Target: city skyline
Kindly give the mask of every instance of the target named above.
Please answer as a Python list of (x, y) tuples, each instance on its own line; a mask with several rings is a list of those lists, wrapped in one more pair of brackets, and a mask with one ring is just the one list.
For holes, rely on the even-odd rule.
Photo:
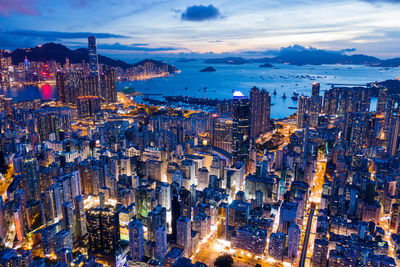
[[(0, 266), (103, 267), (279, 267), (393, 267), (400, 266), (400, 60), (397, 49), (390, 49), (400, 36), (392, 24), (400, 22), (397, 0), (326, 1), (321, 4), (311, 0), (243, 2), (216, 0), (212, 3), (162, 0), (145, 1), (87, 0), (51, 1), (0, 0), (0, 165)], [(12, 50), (3, 49), (17, 45), (35, 47)], [(131, 64), (136, 56), (146, 58)]]
[(307, 47), (316, 47), (322, 49), (360, 53), (386, 58), (400, 56), (397, 47), (400, 37), (395, 26), (400, 23), (400, 8), (399, 1), (390, 0), (328, 1), (322, 3), (308, 0), (290, 1), (252, 1), (248, 3), (233, 1), (212, 1), (208, 2), (188, 1), (135, 1), (135, 5), (127, 1), (121, 1), (117, 3), (106, 1), (29, 1), (21, 0), (17, 1), (1, 0), (0, 10), (0, 47), (4, 49), (13, 49), (21, 47), (30, 47), (52, 41), (62, 43), (72, 48), (85, 47), (87, 35), (96, 35), (98, 42), (98, 49), (100, 53), (108, 55), (117, 55), (121, 58), (137, 55), (174, 55), (178, 54), (201, 55), (212, 53), (219, 54), (233, 54), (253, 56), (274, 55), (280, 48), (297, 44)]

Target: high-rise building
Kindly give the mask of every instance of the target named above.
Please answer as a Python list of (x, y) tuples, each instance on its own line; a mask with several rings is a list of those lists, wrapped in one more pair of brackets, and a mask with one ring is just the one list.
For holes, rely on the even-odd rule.
[(269, 246), (268, 250), (269, 256), (277, 260), (282, 260), (284, 252), (286, 240), (286, 236), (285, 234), (280, 232), (275, 232), (277, 233), (271, 233), (270, 238)]
[(77, 108), (78, 112), (78, 116), (81, 118), (88, 117), (92, 117), (101, 110), (100, 101), (99, 97), (95, 96), (81, 96), (83, 97), (78, 97)]
[(40, 193), (39, 174), (38, 163), (36, 157), (31, 157), (33, 158), (28, 158), (24, 160), (24, 173), (25, 183), (24, 183), (27, 200), (27, 201), (32, 200), (40, 200)]
[(288, 231), (288, 255), (289, 259), (293, 260), (294, 259), (297, 257), (298, 250), (300, 238), (300, 229), (298, 225), (294, 223), (291, 223), (291, 224)]
[(394, 120), (391, 127), (390, 127), (388, 139), (388, 143), (387, 147), (388, 155), (393, 156), (397, 155), (396, 154), (399, 150), (399, 144), (400, 124), (400, 117), (397, 116)]
[(75, 224), (74, 207), (72, 202), (71, 201), (67, 201), (62, 204), (63, 222), (63, 229), (67, 229), (73, 236), (75, 232)]
[(167, 230), (165, 226), (159, 226), (156, 230), (156, 236), (155, 240), (156, 244), (156, 259), (160, 261), (162, 261), (164, 258), (167, 252)]
[(114, 256), (119, 246), (119, 240), (120, 236), (119, 231), (119, 223), (118, 214), (113, 210), (109, 208), (91, 208), (86, 213), (87, 227), (89, 243), (89, 254), (99, 254), (107, 256)]
[(292, 223), (296, 222), (297, 216), (298, 206), (296, 203), (292, 203), (286, 201), (282, 203), (280, 210), (279, 221), (279, 225), (278, 230), (283, 233), (288, 234), (289, 230), (289, 227)]
[(324, 94), (324, 100), (323, 109), (323, 113), (329, 115), (334, 115), (337, 113), (339, 104), (339, 98), (340, 92), (338, 89), (334, 88), (328, 90), (326, 90)]
[(72, 252), (73, 246), (73, 240), (72, 235), (69, 230), (61, 230), (54, 235), (54, 250), (56, 253), (60, 250), (65, 249), (67, 249)]
[(233, 121), (230, 119), (223, 118), (219, 117), (215, 114), (214, 116), (213, 114), (213, 144), (214, 146), (225, 150), (230, 153), (232, 152), (232, 143), (233, 125)]
[(201, 168), (199, 168), (198, 173), (198, 177), (197, 188), (199, 191), (203, 191), (207, 186), (208, 188), (209, 180), (209, 172), (207, 168), (205, 167)]
[(88, 41), (89, 59), (89, 66), (91, 75), (94, 76), (98, 77), (99, 73), (99, 65), (98, 58), (96, 41), (96, 37), (94, 36), (88, 36)]
[(143, 225), (141, 221), (139, 220), (132, 220), (129, 224), (129, 240), (130, 256), (132, 260), (140, 261), (143, 260), (145, 254), (144, 247), (144, 234)]
[(155, 242), (156, 240), (156, 233), (157, 229), (161, 226), (166, 226), (166, 209), (159, 205), (158, 206), (154, 208), (151, 212), (148, 213), (147, 220), (147, 226), (148, 240)]
[(379, 114), (383, 114), (385, 113), (385, 109), (388, 95), (388, 90), (387, 88), (383, 88), (379, 90), (378, 98), (377, 103), (376, 112)]
[(314, 84), (313, 82), (312, 89), (312, 96), (319, 96), (320, 92), (320, 84), (316, 82)]
[(101, 75), (101, 82), (102, 96), (104, 99), (106, 103), (113, 103), (117, 101), (116, 76), (115, 71), (115, 69), (111, 68), (107, 68)]
[(385, 130), (392, 125), (394, 119), (397, 115), (399, 112), (399, 106), (400, 108), (399, 101), (399, 97), (396, 95), (389, 95), (387, 98), (386, 103), (384, 116), (385, 120)]
[(317, 128), (318, 126), (319, 115), (321, 111), (322, 105), (322, 98), (323, 97), (319, 96), (320, 90), (320, 84), (318, 83), (313, 83), (312, 88), (312, 95), (309, 100), (308, 111), (308, 123), (310, 127), (312, 127)]
[(236, 236), (233, 241), (233, 244), (235, 248), (246, 250), (256, 255), (263, 255), (266, 248), (267, 242), (267, 231), (263, 229), (257, 228), (250, 226), (239, 226), (236, 232)]
[(70, 101), (69, 96), (69, 92), (65, 89), (67, 89), (67, 82), (66, 78), (67, 78), (65, 73), (59, 71), (59, 72), (56, 73), (56, 78), (57, 96), (57, 100), (62, 103), (69, 103)]
[(329, 248), (329, 244), (328, 240), (324, 239), (315, 239), (314, 244), (314, 249), (311, 260), (314, 266), (322, 267), (327, 265), (328, 255)]
[(87, 234), (86, 219), (86, 214), (84, 210), (83, 196), (79, 195), (75, 197), (74, 198), (75, 218), (75, 231), (77, 239), (81, 238)]
[(251, 112), (251, 137), (254, 138), (267, 131), (270, 127), (270, 117), (271, 95), (264, 89), (260, 90), (256, 87), (253, 87), (250, 92)]
[(243, 93), (239, 91), (235, 91), (233, 95), (233, 142), (232, 155), (234, 163), (241, 162), (246, 163), (248, 157), (250, 146), (251, 124), (251, 107), (249, 98), (243, 95)]
[(230, 204), (229, 204), (226, 210), (226, 229), (225, 236), (227, 240), (230, 240), (233, 234), (239, 226), (243, 226), (247, 225), (250, 212), (251, 208), (251, 204), (250, 203), (239, 200), (235, 200)]
[(185, 257), (190, 257), (192, 248), (191, 239), (191, 222), (190, 218), (184, 217), (180, 217), (177, 221), (177, 243), (180, 247), (184, 248), (185, 252), (184, 253)]
[(298, 107), (296, 116), (297, 124), (296, 124), (299, 129), (303, 128), (307, 119), (307, 114), (309, 103), (309, 97), (302, 95), (301, 95), (298, 101)]
[(62, 202), (60, 186), (59, 184), (53, 184), (45, 190), (43, 198), (44, 198), (44, 209), (45, 213), (46, 221), (49, 222), (54, 219), (55, 219), (61, 215), (61, 211), (62, 207), (61, 206)]

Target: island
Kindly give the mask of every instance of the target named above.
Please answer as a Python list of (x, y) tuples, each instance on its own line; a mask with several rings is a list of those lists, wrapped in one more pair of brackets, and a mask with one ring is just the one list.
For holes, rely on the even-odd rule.
[(205, 68), (199, 71), (202, 72), (215, 72), (216, 70), (216, 69), (212, 67), (209, 67)]
[(274, 66), (268, 63), (264, 63), (266, 64), (259, 65), (259, 67), (264, 68), (273, 68)]

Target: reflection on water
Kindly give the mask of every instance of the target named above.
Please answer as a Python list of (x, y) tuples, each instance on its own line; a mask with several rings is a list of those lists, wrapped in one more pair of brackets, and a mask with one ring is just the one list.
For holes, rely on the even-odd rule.
[(50, 100), (54, 98), (56, 98), (56, 87), (55, 85), (47, 84), (42, 84), (44, 85), (34, 86), (24, 86), (20, 87), (2, 88), (0, 86), (0, 94), (5, 95), (5, 97), (9, 97), (14, 99), (15, 102), (37, 99)]
[[(231, 65), (227, 64), (210, 64), (217, 70), (213, 72), (199, 72), (210, 65), (199, 61), (195, 62), (182, 62), (170, 61), (169, 63), (177, 66), (183, 72), (171, 76), (142, 81), (122, 82), (118, 83), (119, 90), (125, 86), (131, 86), (142, 93), (149, 94), (149, 98), (163, 100), (162, 95), (182, 95), (223, 99), (232, 98), (232, 90), (239, 90), (248, 95), (251, 87), (256, 86), (260, 88), (265, 88), (270, 91), (272, 103), (271, 118), (282, 118), (290, 115), (296, 111), (288, 107), (297, 107), (297, 101), (292, 100), (291, 97), (294, 91), (300, 94), (310, 95), (312, 83), (318, 81), (321, 85), (321, 94), (333, 84), (365, 84), (372, 81), (380, 81), (394, 78), (398, 75), (400, 68), (380, 68), (361, 66), (341, 66), (335, 65), (307, 66), (297, 66), (281, 64), (275, 64), (275, 68), (260, 68), (258, 64)], [(49, 100), (57, 97), (56, 84), (45, 84), (40, 86), (31, 86), (11, 88), (0, 88), (0, 93), (17, 101), (40, 99)], [(373, 99), (371, 106), (375, 109), (377, 99)], [(286, 100), (282, 98), (283, 94), (287, 96)], [(276, 89), (277, 95), (271, 94)]]

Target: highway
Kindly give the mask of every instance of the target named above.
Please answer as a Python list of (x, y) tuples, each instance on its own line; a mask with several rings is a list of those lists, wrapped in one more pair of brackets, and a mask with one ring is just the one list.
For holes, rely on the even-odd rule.
[(310, 236), (311, 229), (314, 213), (314, 209), (313, 204), (312, 207), (310, 209), (310, 213), (308, 219), (305, 235), (300, 258), (299, 265), (297, 266), (301, 267), (304, 267), (307, 253), (309, 240)]

